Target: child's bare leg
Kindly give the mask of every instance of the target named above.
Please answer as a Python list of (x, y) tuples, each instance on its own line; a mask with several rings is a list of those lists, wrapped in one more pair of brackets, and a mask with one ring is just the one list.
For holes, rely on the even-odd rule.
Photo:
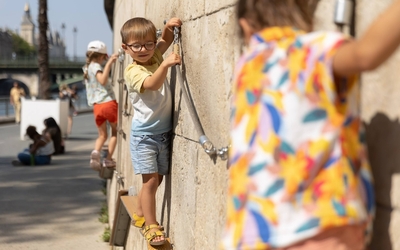
[(107, 131), (107, 125), (105, 121), (103, 124), (98, 127), (98, 138), (96, 139), (95, 146), (95, 150), (100, 151), (105, 142), (106, 141), (108, 136)]
[(136, 213), (139, 217), (143, 217), (144, 216), (142, 207), (141, 202), (142, 196), (142, 192), (143, 188), (141, 189), (140, 190), (138, 194), (137, 209)]
[[(155, 197), (159, 184), (159, 176), (157, 172), (153, 174), (143, 174), (142, 176), (143, 184), (142, 188), (139, 193), (139, 201), (137, 214), (140, 216), (143, 214), (145, 218), (145, 225), (157, 224), (156, 215), (156, 204)], [(156, 241), (163, 241), (165, 237), (161, 236), (156, 238), (152, 241), (158, 242)], [(150, 231), (160, 230), (156, 228), (154, 228)]]
[[(137, 205), (137, 209), (136, 213), (139, 217), (143, 217), (144, 216), (143, 213), (141, 204), (140, 200), (141, 201), (142, 192), (143, 188), (139, 191), (138, 196), (138, 201), (139, 201)], [(163, 175), (158, 175), (159, 180), (159, 184), (157, 185), (160, 185), (161, 184), (163, 179)]]
[(117, 123), (110, 123), (111, 131), (111, 136), (108, 145), (108, 153), (107, 158), (108, 160), (112, 160), (112, 156), (115, 150), (115, 149), (117, 142)]
[(67, 133), (68, 135), (71, 134), (73, 122), (73, 120), (72, 116), (68, 116), (68, 124)]
[(158, 179), (159, 181), (158, 186), (162, 183), (163, 179), (163, 175), (158, 175)]

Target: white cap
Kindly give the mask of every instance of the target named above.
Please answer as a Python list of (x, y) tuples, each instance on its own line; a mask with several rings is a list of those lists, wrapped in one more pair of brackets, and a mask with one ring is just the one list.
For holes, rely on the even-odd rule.
[(88, 44), (87, 51), (91, 51), (96, 52), (103, 54), (107, 54), (107, 50), (106, 45), (102, 42), (98, 40), (94, 40), (96, 41), (92, 41)]

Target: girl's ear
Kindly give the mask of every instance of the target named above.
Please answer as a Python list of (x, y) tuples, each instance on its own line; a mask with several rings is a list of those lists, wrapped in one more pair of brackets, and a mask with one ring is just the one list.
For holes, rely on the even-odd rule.
[(121, 45), (122, 49), (126, 51), (127, 50), (127, 46), (124, 44)]
[(251, 37), (255, 32), (254, 28), (253, 28), (245, 18), (240, 18), (239, 20), (239, 24), (241, 27), (243, 31), (244, 39), (246, 46), (249, 42)]

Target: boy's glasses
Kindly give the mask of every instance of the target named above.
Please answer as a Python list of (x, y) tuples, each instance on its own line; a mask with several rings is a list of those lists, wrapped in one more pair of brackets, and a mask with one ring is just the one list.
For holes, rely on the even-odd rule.
[(145, 44), (141, 44), (137, 43), (133, 44), (126, 44), (126, 46), (127, 46), (134, 52), (140, 52), (144, 46), (148, 52), (149, 51), (150, 51), (154, 49), (156, 45), (156, 42), (146, 42)]

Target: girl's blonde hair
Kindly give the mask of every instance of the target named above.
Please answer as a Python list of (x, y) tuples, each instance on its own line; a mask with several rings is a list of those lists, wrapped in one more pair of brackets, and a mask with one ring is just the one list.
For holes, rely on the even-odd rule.
[[(313, 16), (318, 0), (238, 0), (237, 7), (237, 15), (238, 19), (245, 18), (255, 31), (259, 31), (266, 27), (279, 26), (291, 26), (308, 32), (312, 30), (312, 24)], [(243, 36), (243, 31), (241, 31), (241, 35)]]
[(68, 85), (67, 84), (63, 84), (59, 86), (59, 90), (61, 91), (66, 90), (68, 89)]
[(106, 54), (104, 54), (96, 52), (91, 51), (87, 51), (86, 56), (86, 63), (84, 67), (87, 70), (84, 70), (84, 76), (83, 74), (84, 79), (88, 79), (88, 74), (87, 69), (89, 65), (93, 60), (97, 60), (101, 58), (102, 56), (106, 56)]
[(134, 17), (136, 18), (132, 18), (125, 22), (120, 31), (121, 36), (123, 44), (127, 44), (128, 41), (132, 39), (136, 39), (140, 40), (145, 39), (150, 33), (154, 42), (155, 41), (157, 40), (156, 33), (156, 29), (154, 25), (150, 20), (144, 18), (138, 17)]

